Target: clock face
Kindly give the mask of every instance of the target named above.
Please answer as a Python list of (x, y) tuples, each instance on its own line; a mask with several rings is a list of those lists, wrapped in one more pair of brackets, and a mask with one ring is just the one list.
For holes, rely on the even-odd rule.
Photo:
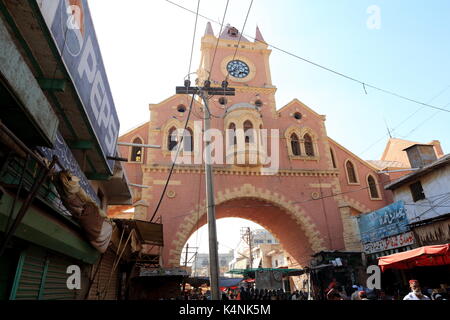
[(229, 62), (227, 66), (227, 70), (231, 76), (235, 77), (236, 78), (244, 78), (248, 76), (250, 71), (250, 70), (247, 64), (242, 61), (238, 60), (234, 60)]

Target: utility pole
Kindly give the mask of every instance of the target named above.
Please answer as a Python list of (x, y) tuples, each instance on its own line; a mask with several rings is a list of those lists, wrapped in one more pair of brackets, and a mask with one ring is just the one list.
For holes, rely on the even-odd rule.
[[(187, 242), (186, 246), (185, 261), (184, 265), (185, 269), (186, 270), (187, 270), (188, 256), (189, 249), (189, 245)], [(183, 296), (184, 298), (185, 290), (186, 281), (183, 281), (183, 284), (182, 291)]]
[(241, 229), (241, 235), (244, 241), (248, 244), (249, 248), (249, 255), (250, 269), (254, 268), (253, 267), (253, 256), (252, 252), (253, 246), (253, 240), (252, 233), (249, 226), (248, 228)]
[[(192, 260), (192, 258), (196, 257), (197, 253), (198, 247), (190, 247), (188, 243), (186, 245), (185, 252), (184, 265), (186, 272), (188, 263)], [(186, 282), (183, 279), (183, 283), (182, 290), (183, 294), (184, 294)], [(193, 254), (189, 260), (188, 258), (189, 254)], [(189, 249), (196, 250), (190, 252)], [(192, 271), (191, 269), (191, 273), (192, 275)], [(194, 262), (195, 264), (195, 261)], [(194, 266), (195, 268), (195, 265)]]
[[(212, 300), (220, 300), (219, 279), (219, 267), (217, 234), (216, 227), (215, 208), (214, 195), (211, 153), (209, 151), (209, 146), (212, 141), (205, 141), (204, 145), (205, 159), (205, 170), (206, 192), (207, 215), (209, 238), (209, 266), (211, 293)], [(208, 97), (216, 95), (231, 96), (235, 95), (235, 88), (228, 88), (228, 83), (225, 81), (222, 82), (222, 87), (211, 87), (211, 82), (206, 80), (203, 87), (190, 87), (190, 80), (185, 80), (184, 87), (176, 87), (176, 94), (187, 94), (198, 95), (202, 98), (204, 105), (204, 138), (211, 126), (211, 113), (209, 107)]]

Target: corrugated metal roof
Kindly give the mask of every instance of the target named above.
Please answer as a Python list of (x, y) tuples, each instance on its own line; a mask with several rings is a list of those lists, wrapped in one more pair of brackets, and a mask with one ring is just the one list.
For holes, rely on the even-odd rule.
[(448, 154), (443, 157), (432, 163), (414, 172), (404, 176), (393, 182), (385, 186), (386, 191), (387, 190), (391, 190), (397, 188), (422, 176), (433, 171), (434, 170), (439, 168), (450, 164), (450, 154)]

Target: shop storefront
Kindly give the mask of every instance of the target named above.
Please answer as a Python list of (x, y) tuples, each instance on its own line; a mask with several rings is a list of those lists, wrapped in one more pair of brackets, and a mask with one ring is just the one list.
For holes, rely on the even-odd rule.
[(394, 272), (401, 275), (398, 290), (405, 294), (408, 290), (408, 280), (413, 279), (419, 280), (423, 289), (430, 296), (433, 290), (442, 291), (446, 292), (450, 284), (450, 244), (438, 245), (420, 247), (409, 251), (395, 254), (379, 258), (378, 263), (383, 273)]
[(403, 200), (399, 201), (376, 211), (365, 214), (358, 217), (358, 221), (363, 247), (363, 251), (366, 256), (366, 260), (367, 264), (376, 264), (378, 258), (384, 256), (400, 252), (407, 251), (413, 248), (415, 244), (415, 237), (409, 226), (409, 222)]
[(348, 252), (332, 251), (328, 252), (324, 251), (313, 255), (313, 259), (311, 261), (309, 270), (311, 282), (311, 294), (315, 300), (326, 300), (326, 293), (331, 283), (335, 283), (339, 284), (339, 288), (344, 288), (347, 293), (351, 293), (351, 289), (352, 285), (365, 283), (367, 277), (366, 270), (361, 252)]

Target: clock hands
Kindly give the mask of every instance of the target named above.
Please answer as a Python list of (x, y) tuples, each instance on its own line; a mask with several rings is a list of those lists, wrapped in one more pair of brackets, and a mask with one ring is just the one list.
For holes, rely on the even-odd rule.
[(243, 63), (239, 61), (234, 61), (230, 63), (228, 69), (230, 74), (235, 77), (239, 78), (243, 78), (247, 76), (249, 71), (249, 68)]

